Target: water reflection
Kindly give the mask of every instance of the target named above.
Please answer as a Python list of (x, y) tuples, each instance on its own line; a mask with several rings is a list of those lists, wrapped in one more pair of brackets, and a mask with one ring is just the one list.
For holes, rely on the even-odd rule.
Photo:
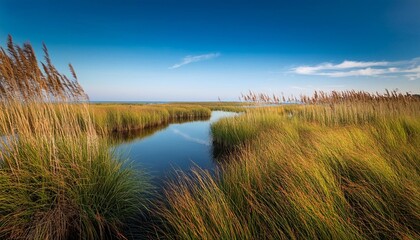
[(190, 122), (182, 123), (173, 123), (161, 128), (140, 132), (135, 135), (131, 133), (125, 136), (120, 136), (116, 138), (120, 142), (115, 146), (116, 151), (148, 171), (152, 177), (154, 182), (158, 187), (162, 187), (164, 181), (174, 176), (176, 170), (180, 170), (187, 172), (193, 167), (198, 167), (202, 169), (212, 171), (215, 167), (210, 127), (212, 123), (224, 117), (229, 117), (237, 115), (237, 113), (218, 111), (213, 111), (210, 119), (202, 119)]
[(115, 145), (121, 144), (124, 143), (129, 143), (136, 140), (140, 140), (144, 138), (148, 137), (166, 128), (171, 124), (179, 123), (185, 123), (193, 121), (205, 121), (210, 120), (210, 116), (206, 117), (203, 116), (199, 117), (193, 117), (186, 119), (175, 119), (165, 124), (160, 125), (153, 127), (144, 129), (134, 130), (122, 132), (115, 132), (113, 133), (109, 136)]

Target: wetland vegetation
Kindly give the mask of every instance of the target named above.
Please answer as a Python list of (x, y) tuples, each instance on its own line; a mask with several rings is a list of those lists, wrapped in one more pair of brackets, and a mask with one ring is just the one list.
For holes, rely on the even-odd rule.
[[(0, 144), (0, 238), (15, 239), (118, 239), (146, 237), (168, 239), (420, 239), (420, 99), (416, 96), (391, 91), (383, 94), (351, 91), (325, 93), (317, 92), (312, 96), (289, 100), (301, 104), (281, 105), (287, 101), (279, 97), (251, 93), (243, 97), (244, 103), (213, 102), (209, 103), (127, 104), (90, 104), (71, 65), (72, 79), (60, 74), (52, 63), (45, 46), (45, 63), (40, 66), (30, 43), (17, 47), (9, 37), (7, 48), (0, 51)], [(151, 200), (153, 187), (147, 173), (111, 150), (115, 133), (134, 135), (139, 131), (145, 133), (154, 127), (164, 127), (171, 123), (209, 118), (214, 110), (244, 112), (238, 116), (222, 119), (210, 125), (214, 147), (222, 150), (213, 173), (197, 168), (188, 173), (181, 173), (165, 185), (160, 201)], [(156, 223), (146, 235), (135, 235), (126, 228), (141, 216)], [(261, 107), (243, 108), (248, 105), (262, 104)]]
[(238, 117), (221, 120), (211, 126), (215, 144), (229, 150), (222, 161), (218, 177), (214, 177), (198, 169), (193, 176), (185, 176), (171, 184), (166, 196), (170, 204), (161, 213), (168, 220), (175, 235), (183, 239), (380, 239), (419, 239), (420, 187), (419, 183), (420, 139), (420, 100), (416, 97), (393, 92), (382, 95), (351, 91), (349, 92), (317, 93), (311, 98), (302, 98), (303, 105), (255, 108)]

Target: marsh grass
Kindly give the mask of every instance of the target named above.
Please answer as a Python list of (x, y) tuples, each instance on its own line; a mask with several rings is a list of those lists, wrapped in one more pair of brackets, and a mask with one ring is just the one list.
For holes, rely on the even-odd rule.
[(137, 132), (151, 128), (154, 128), (168, 125), (170, 123), (199, 120), (210, 118), (212, 111), (219, 111), (242, 112), (246, 111), (243, 105), (249, 105), (249, 103), (231, 102), (201, 102), (181, 103), (173, 102), (175, 103), (161, 104), (124, 104), (120, 103), (108, 104), (91, 104), (90, 111), (96, 128), (98, 132), (113, 133), (121, 133), (128, 134)]
[(15, 45), (9, 36), (7, 51), (0, 47), (0, 131), (3, 136), (0, 140), (0, 239), (88, 239), (125, 238), (122, 230), (125, 222), (145, 210), (146, 204), (145, 196), (149, 188), (145, 175), (121, 160), (109, 150), (109, 145), (106, 139), (97, 134), (85, 93), (77, 81), (75, 71), (70, 67), (74, 79), (71, 80), (58, 72), (51, 62), (47, 49), (44, 44), (45, 62), (40, 69), (31, 44), (25, 44), (21, 47)]
[(188, 121), (197, 120), (205, 118), (210, 118), (211, 114), (210, 108), (204, 107), (199, 105), (179, 104), (167, 104), (145, 105), (107, 105), (101, 104), (99, 105), (91, 105), (90, 109), (96, 129), (101, 132), (109, 133), (134, 132), (150, 128), (167, 125), (170, 123), (181, 121)]
[(420, 105), (419, 99), (411, 95), (385, 94), (378, 98), (370, 98), (365, 93), (350, 95), (344, 93), (331, 96), (346, 96), (339, 101), (333, 97), (301, 105), (248, 109), (246, 113), (234, 118), (223, 119), (211, 126), (215, 144), (230, 149), (220, 166), (218, 175), (214, 177), (199, 169), (191, 176), (183, 176), (166, 190), (169, 205), (160, 212), (161, 216), (168, 221), (169, 238), (194, 239), (416, 239), (420, 238)]

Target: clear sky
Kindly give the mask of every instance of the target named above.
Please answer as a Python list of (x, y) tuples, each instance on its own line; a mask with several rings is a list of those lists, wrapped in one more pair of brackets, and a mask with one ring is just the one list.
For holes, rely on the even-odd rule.
[(207, 100), (237, 100), (241, 93), (249, 90), (268, 93), (287, 94), (309, 93), (315, 90), (339, 90), (352, 89), (382, 92), (385, 88), (420, 93), (420, 0), (293, 0), (288, 1), (274, 0), (118, 0), (61, 0), (0, 0), (0, 43), (4, 47), (8, 34), (12, 35), (17, 43), (31, 42), (40, 55), (42, 41), (48, 45), (54, 64), (64, 72), (68, 72), (66, 65), (70, 62), (74, 65), (80, 81), (92, 100), (133, 100), (154, 101), (169, 100), (184, 101)]

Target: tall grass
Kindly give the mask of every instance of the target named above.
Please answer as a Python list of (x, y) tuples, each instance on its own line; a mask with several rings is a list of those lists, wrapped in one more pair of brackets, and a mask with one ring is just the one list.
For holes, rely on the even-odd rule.
[(52, 63), (44, 44), (45, 62), (40, 69), (34, 52), (30, 44), (25, 44), (21, 47), (15, 45), (9, 36), (7, 50), (0, 47), (0, 131), (3, 136), (0, 140), (0, 239), (67, 239), (71, 238), (86, 239), (125, 238), (122, 230), (126, 221), (144, 211), (146, 203), (145, 196), (149, 187), (143, 174), (134, 170), (109, 151), (109, 144), (96, 133), (89, 107), (85, 102), (87, 97), (77, 80), (74, 70), (70, 67), (74, 79), (71, 80), (59, 73)]
[(211, 126), (215, 143), (231, 150), (225, 157), (215, 178), (198, 169), (193, 176), (184, 176), (175, 184), (171, 184), (167, 190), (168, 206), (161, 211), (162, 217), (168, 220), (169, 238), (194, 239), (420, 239), (420, 101), (412, 96), (371, 98), (357, 99), (365, 94), (343, 94), (346, 99), (317, 102), (296, 106), (267, 107), (256, 109), (250, 109), (241, 116), (222, 120)]

